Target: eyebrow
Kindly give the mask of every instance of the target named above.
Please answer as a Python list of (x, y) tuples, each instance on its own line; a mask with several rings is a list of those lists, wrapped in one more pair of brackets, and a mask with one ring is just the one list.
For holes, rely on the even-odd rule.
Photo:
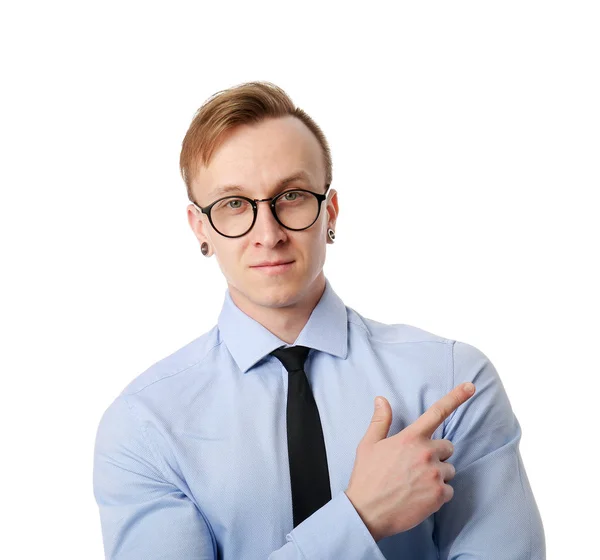
[[(276, 190), (279, 190), (291, 183), (295, 181), (302, 180), (310, 184), (311, 184), (309, 175), (305, 171), (301, 170), (279, 181), (276, 185)], [(208, 195), (208, 199), (211, 200), (220, 195), (223, 195), (234, 192), (238, 193), (244, 191), (242, 186), (234, 184), (229, 184), (220, 186), (212, 190)]]

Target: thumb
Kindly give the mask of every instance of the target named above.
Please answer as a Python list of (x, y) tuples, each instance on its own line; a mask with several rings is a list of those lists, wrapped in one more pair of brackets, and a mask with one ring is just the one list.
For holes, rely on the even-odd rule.
[(375, 443), (386, 438), (390, 428), (392, 419), (392, 411), (388, 401), (383, 397), (377, 397), (375, 400), (375, 407), (371, 422), (362, 441), (366, 443)]

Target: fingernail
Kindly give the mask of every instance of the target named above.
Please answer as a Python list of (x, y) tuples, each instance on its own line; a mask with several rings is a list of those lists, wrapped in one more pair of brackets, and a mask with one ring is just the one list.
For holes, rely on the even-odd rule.
[(465, 382), (464, 388), (467, 393), (470, 394), (474, 393), (475, 387), (473, 383), (467, 382), (466, 384)]

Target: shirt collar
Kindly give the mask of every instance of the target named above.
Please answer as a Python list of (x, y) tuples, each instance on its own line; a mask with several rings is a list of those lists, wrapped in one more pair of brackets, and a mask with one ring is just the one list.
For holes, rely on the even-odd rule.
[[(227, 288), (222, 308), (218, 320), (218, 326), (221, 337), (242, 372), (245, 373), (274, 350), (287, 344), (235, 305)], [(327, 277), (325, 287), (321, 298), (313, 310), (308, 320), (293, 345), (301, 345), (345, 359), (348, 352), (347, 336), (348, 332), (346, 306), (334, 291)]]

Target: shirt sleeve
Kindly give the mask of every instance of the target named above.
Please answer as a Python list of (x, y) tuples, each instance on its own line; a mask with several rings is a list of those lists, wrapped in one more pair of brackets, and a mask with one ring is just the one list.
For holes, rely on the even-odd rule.
[[(99, 509), (105, 557), (111, 560), (217, 560), (217, 541), (210, 524), (196, 504), (166, 478), (160, 468), (160, 459), (152, 450), (130, 409), (125, 396), (121, 395), (105, 411), (98, 426), (94, 451), (93, 489)], [(345, 493), (341, 492), (286, 535), (286, 544), (269, 555), (268, 560), (308, 560), (324, 558), (343, 558), (347, 560), (385, 560), (375, 541)]]
[(327, 503), (298, 525), (292, 531), (286, 535), (287, 544), (270, 555), (268, 560), (309, 560), (342, 558), (346, 560), (386, 560), (374, 539), (350, 500), (344, 492), (340, 492)]
[(113, 560), (165, 559), (176, 560), (213, 560), (217, 557), (213, 532), (195, 504), (175, 486), (167, 481), (157, 466), (157, 462), (130, 412), (125, 396), (119, 396), (103, 414), (97, 431), (94, 452), (93, 486), (95, 498), (99, 508), (105, 558)]
[(470, 381), (477, 387), (474, 396), (458, 407), (446, 421), (442, 437), (453, 442), (455, 453), (446, 461), (455, 465), (456, 475), (449, 483), (454, 489), (454, 497), (434, 514), (434, 536), (441, 560), (479, 560), (483, 558), (491, 560), (544, 560), (546, 556), (544, 531), (539, 511), (535, 501), (519, 450), (521, 427), (512, 409), (502, 382), (493, 364), (479, 349), (456, 340), (453, 344), (453, 383), (449, 390), (463, 382)]

